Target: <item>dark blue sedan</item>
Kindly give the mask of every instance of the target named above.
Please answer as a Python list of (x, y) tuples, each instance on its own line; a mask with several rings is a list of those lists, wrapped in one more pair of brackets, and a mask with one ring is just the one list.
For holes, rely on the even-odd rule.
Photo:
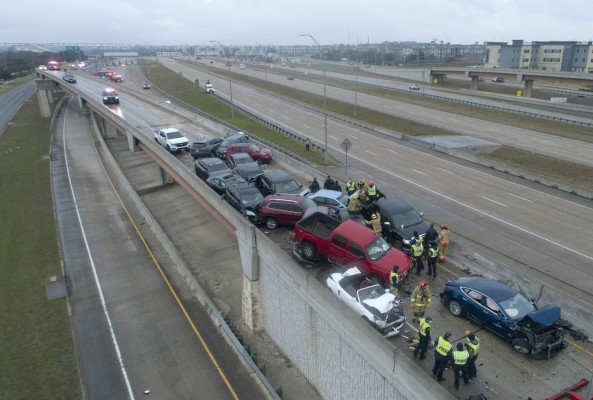
[(552, 352), (558, 351), (565, 347), (564, 337), (565, 329), (560, 324), (561, 309), (556, 306), (549, 306), (543, 309), (539, 310), (535, 304), (523, 294), (500, 281), (472, 276), (461, 276), (447, 283), (441, 297), (452, 314), (456, 316), (464, 316), (500, 336), (512, 344), (515, 350), (521, 353), (541, 358), (550, 356)]

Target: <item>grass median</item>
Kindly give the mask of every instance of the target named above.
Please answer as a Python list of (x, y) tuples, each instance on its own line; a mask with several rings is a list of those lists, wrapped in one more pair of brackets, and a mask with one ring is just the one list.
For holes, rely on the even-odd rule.
[(0, 95), (10, 90), (15, 87), (23, 84), (32, 80), (36, 78), (35, 74), (31, 74), (26, 76), (17, 78), (8, 82), (3, 82), (0, 86)]
[(0, 330), (0, 399), (82, 399), (68, 312), (65, 298), (48, 301), (46, 297), (45, 283), (49, 276), (62, 275), (50, 180), (50, 162), (46, 157), (50, 148), (49, 118), (41, 119), (36, 97), (32, 96), (17, 113), (0, 139), (0, 264), (0, 314), (3, 318)]

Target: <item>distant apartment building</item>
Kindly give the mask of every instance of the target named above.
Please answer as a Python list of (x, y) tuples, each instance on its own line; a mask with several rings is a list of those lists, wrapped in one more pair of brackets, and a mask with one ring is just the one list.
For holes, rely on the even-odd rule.
[(584, 72), (593, 73), (593, 45), (591, 41), (587, 42), (567, 41), (525, 42), (521, 40), (515, 40), (510, 44), (503, 42), (486, 42), (486, 68), (521, 69), (551, 71)]

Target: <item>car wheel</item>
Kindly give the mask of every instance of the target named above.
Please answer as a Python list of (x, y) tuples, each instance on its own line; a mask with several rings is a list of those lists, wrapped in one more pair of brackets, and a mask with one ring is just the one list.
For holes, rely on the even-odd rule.
[(312, 242), (306, 241), (302, 243), (302, 249), (303, 257), (310, 260), (315, 259), (317, 256), (317, 248)]
[(278, 226), (278, 221), (274, 218), (269, 216), (265, 218), (265, 224), (267, 228), (272, 229), (276, 229)]
[(516, 338), (512, 340), (512, 345), (515, 351), (519, 352), (519, 353), (527, 355), (530, 354), (530, 347), (526, 339), (520, 338)]
[(166, 146), (167, 152), (168, 150), (171, 154), (172, 153), (171, 149), (169, 145)]
[(451, 300), (448, 305), (449, 310), (453, 315), (458, 317), (462, 316), (463, 312), (461, 305), (458, 301), (454, 300)]

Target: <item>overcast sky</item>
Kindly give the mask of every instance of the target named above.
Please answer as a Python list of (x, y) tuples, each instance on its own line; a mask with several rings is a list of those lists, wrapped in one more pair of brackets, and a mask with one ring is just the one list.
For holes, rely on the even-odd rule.
[(569, 40), (588, 41), (593, 39), (593, 3), (585, 0), (376, 0), (372, 2), (341, 0), (109, 0), (90, 1), (69, 0), (29, 0), (4, 2), (0, 16), (0, 43), (110, 43), (133, 44), (208, 44), (211, 39), (226, 44), (271, 45), (312, 44), (311, 39), (298, 36), (303, 32), (313, 35), (320, 44), (339, 44), (376, 43), (386, 41), (410, 41), (427, 42), (432, 40), (463, 44), (520, 39), (531, 41)]

